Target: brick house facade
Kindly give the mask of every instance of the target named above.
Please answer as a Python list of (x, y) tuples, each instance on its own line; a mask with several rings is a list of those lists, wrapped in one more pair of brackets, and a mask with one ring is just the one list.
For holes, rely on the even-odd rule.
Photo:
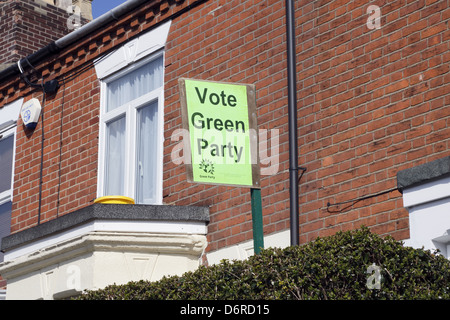
[[(278, 134), (277, 153), (274, 144), (261, 158), (263, 168), (277, 163), (276, 168), (261, 177), (264, 234), (268, 245), (288, 245), (289, 213), (289, 162), (285, 7), (278, 1), (214, 1), (196, 0), (152, 1), (128, 1), (136, 4), (121, 15), (33, 62), (36, 71), (27, 67), (25, 71), (32, 79), (57, 80), (60, 86), (56, 93), (46, 95), (43, 117), (34, 132), (25, 131), (19, 118), (16, 134), (11, 234), (18, 234), (92, 205), (95, 199), (103, 195), (99, 188), (99, 166), (102, 113), (100, 106), (105, 93), (95, 63), (142, 36), (170, 22), (167, 38), (162, 49), (164, 73), (163, 90), (163, 134), (160, 202), (156, 205), (208, 207), (207, 247), (202, 255), (203, 264), (218, 261), (221, 257), (244, 258), (245, 254), (229, 253), (242, 251), (253, 236), (249, 189), (187, 183), (185, 168), (173, 159), (173, 153), (180, 141), (173, 133), (182, 126), (178, 78), (185, 78), (255, 84), (259, 128), (268, 130), (269, 136)], [(450, 133), (448, 126), (450, 115), (450, 32), (448, 26), (450, 18), (450, 1), (336, 1), (295, 1), (296, 30), (299, 164), (307, 169), (299, 181), (300, 225), (300, 243), (365, 225), (375, 232), (402, 240), (410, 239), (410, 216), (403, 203), (402, 190), (397, 188), (399, 172), (450, 156)], [(19, 71), (11, 67), (0, 76), (1, 108), (21, 98), (44, 100), (40, 88), (31, 88), (21, 79)], [(16, 61), (26, 55), (18, 52), (6, 62)], [(42, 124), (45, 140), (42, 146)], [(39, 183), (42, 169), (42, 190)]]
[[(1, 14), (0, 25), (3, 35), (0, 44), (1, 48), (0, 59), (0, 65), (4, 68), (33, 53), (44, 47), (52, 41), (62, 37), (71, 31), (68, 27), (68, 20), (71, 16), (66, 9), (50, 4), (51, 0), (45, 2), (40, 0), (28, 0), (16, 1), (10, 0), (1, 5), (0, 9)], [(86, 24), (88, 20), (84, 18), (80, 18), (80, 23)]]
[[(71, 27), (73, 23), (69, 20), (72, 16), (63, 3), (58, 2), (58, 7), (53, 0), (23, 0), (19, 1), (15, 0), (8, 0), (0, 4), (0, 28), (2, 31), (2, 37), (0, 41), (0, 70), (2, 71), (14, 65), (22, 58), (30, 55), (54, 41), (62, 37), (71, 32)], [(84, 24), (90, 21), (85, 17), (83, 12), (83, 17), (79, 17), (80, 24)], [(8, 226), (4, 226), (6, 231), (11, 225), (8, 221)], [(4, 286), (4, 281), (0, 281), (0, 287)], [(4, 99), (2, 99), (2, 108), (4, 105)], [(92, 20), (92, 16), (88, 17)], [(89, 11), (88, 5), (86, 8)]]

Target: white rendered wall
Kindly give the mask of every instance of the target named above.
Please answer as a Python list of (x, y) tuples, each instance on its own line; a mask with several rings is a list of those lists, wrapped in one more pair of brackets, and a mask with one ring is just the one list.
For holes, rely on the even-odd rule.
[[(217, 264), (224, 259), (233, 260), (244, 260), (253, 255), (254, 253), (253, 240), (245, 242), (224, 248), (207, 254), (208, 265)], [(281, 232), (269, 235), (264, 237), (264, 248), (276, 247), (283, 248), (290, 246), (290, 230), (286, 230)]]
[(450, 252), (447, 253), (447, 245), (450, 244), (450, 237), (446, 237), (448, 229), (450, 231), (450, 177), (442, 177), (444, 178), (421, 184), (410, 188), (403, 189), (403, 199), (404, 207), (408, 209), (410, 217), (410, 239), (406, 240), (404, 244), (417, 248), (423, 248), (432, 250), (439, 249), (443, 255), (449, 258)]

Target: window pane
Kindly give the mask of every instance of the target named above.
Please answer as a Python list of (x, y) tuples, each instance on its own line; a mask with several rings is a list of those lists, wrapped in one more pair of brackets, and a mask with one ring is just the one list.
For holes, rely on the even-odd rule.
[(11, 189), (11, 185), (13, 157), (14, 135), (12, 135), (0, 141), (0, 193)]
[[(7, 236), (10, 234), (11, 220), (12, 202), (8, 202), (0, 206), (0, 246), (2, 238)], [(3, 253), (0, 252), (0, 262), (3, 262), (3, 257), (4, 257)]]
[(163, 59), (162, 56), (127, 74), (118, 79), (107, 84), (107, 112), (108, 112), (133, 100), (163, 85)]
[(136, 177), (136, 202), (142, 204), (151, 204), (156, 202), (156, 186), (157, 182), (156, 178), (157, 170), (157, 158), (158, 154), (157, 149), (157, 138), (158, 134), (157, 130), (158, 126), (157, 115), (158, 103), (154, 102), (149, 105), (138, 110), (138, 133), (136, 166), (137, 170)]
[(125, 135), (126, 125), (125, 116), (107, 124), (106, 160), (105, 185), (105, 195), (124, 195), (125, 173)]

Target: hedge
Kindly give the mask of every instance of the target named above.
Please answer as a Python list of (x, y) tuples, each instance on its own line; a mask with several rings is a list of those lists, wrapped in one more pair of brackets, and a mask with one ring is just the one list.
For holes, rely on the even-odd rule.
[(223, 300), (227, 299), (266, 300), (281, 300), (300, 299), (329, 300), (418, 299), (450, 299), (450, 261), (436, 252), (408, 247), (390, 237), (383, 238), (373, 233), (366, 227), (357, 230), (341, 232), (329, 237), (319, 238), (305, 245), (283, 248), (269, 248), (243, 261), (234, 261), (224, 260), (219, 264), (208, 266), (200, 266), (196, 271), (177, 276), (164, 277), (160, 281), (152, 282), (145, 281), (131, 282), (125, 285), (112, 285), (100, 290), (85, 292), (76, 299), (83, 300)]

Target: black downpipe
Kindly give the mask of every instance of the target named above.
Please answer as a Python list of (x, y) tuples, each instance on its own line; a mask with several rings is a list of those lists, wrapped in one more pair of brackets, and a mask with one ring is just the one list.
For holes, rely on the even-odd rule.
[(296, 67), (296, 52), (295, 29), (295, 12), (293, 0), (286, 0), (286, 16), (287, 38), (287, 50), (288, 94), (289, 138), (289, 162), (290, 184), (290, 230), (291, 246), (299, 245), (299, 207), (298, 174), (298, 149), (297, 118)]

